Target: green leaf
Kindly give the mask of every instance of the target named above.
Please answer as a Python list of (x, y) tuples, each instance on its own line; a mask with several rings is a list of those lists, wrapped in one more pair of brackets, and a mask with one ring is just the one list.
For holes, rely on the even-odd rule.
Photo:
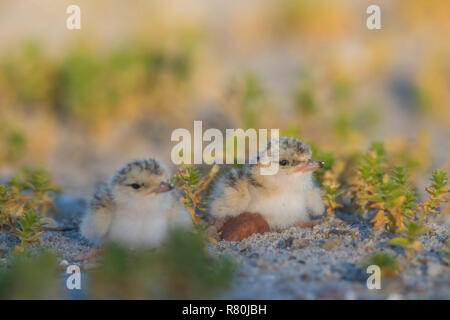
[(390, 245), (396, 245), (404, 247), (409, 245), (410, 243), (408, 239), (400, 237), (399, 237), (391, 239), (388, 243)]

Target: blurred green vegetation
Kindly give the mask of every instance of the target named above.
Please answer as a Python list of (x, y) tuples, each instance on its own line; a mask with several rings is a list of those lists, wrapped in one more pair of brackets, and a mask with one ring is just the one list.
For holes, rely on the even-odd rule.
[(295, 94), (295, 106), (300, 110), (301, 114), (305, 116), (313, 114), (317, 111), (317, 104), (314, 87), (308, 82), (301, 85), (297, 92)]
[(82, 122), (93, 122), (100, 117), (105, 117), (129, 105), (131, 99), (136, 103), (145, 103), (151, 95), (167, 81), (174, 83), (174, 90), (179, 86), (188, 82), (192, 73), (193, 63), (192, 53), (195, 48), (191, 45), (181, 46), (175, 50), (171, 50), (156, 46), (144, 45), (138, 43), (132, 46), (120, 46), (110, 51), (104, 52), (82, 42), (72, 47), (59, 58), (49, 55), (39, 43), (35, 40), (26, 42), (22, 47), (11, 51), (0, 60), (0, 94), (6, 97), (10, 104), (17, 104), (31, 110), (35, 108), (44, 108), (70, 119), (78, 120)]
[(198, 232), (189, 232), (177, 229), (170, 234), (165, 244), (159, 249), (154, 251), (144, 250), (130, 251), (115, 245), (107, 247), (98, 268), (88, 271), (91, 279), (90, 294), (93, 298), (136, 299), (201, 299), (212, 298), (230, 285), (233, 269), (233, 263), (227, 257), (212, 257), (206, 250), (204, 236)]
[[(81, 272), (81, 276), (89, 279), (87, 288), (82, 288), (87, 298), (94, 299), (202, 299), (213, 298), (229, 287), (234, 271), (234, 264), (231, 259), (225, 256), (215, 257), (210, 255), (205, 248), (206, 242), (202, 233), (182, 230), (173, 230), (166, 241), (159, 249), (126, 249), (115, 244), (107, 245), (103, 250), (100, 261), (95, 266)], [(0, 299), (61, 299), (67, 291), (63, 277), (64, 270), (57, 265), (58, 257), (51, 252), (39, 250), (34, 252), (21, 253), (13, 256), (5, 263), (0, 265)]]
[(16, 255), (9, 259), (7, 263), (0, 266), (0, 299), (56, 299), (60, 298), (61, 291), (60, 282), (61, 276), (58, 267), (57, 258), (53, 253), (45, 251), (37, 254), (29, 255)]
[(18, 128), (12, 127), (0, 121), (0, 163), (5, 162), (12, 162), (17, 160), (24, 156), (27, 145), (27, 138), (24, 132)]
[(253, 72), (248, 71), (242, 73), (232, 81), (228, 98), (227, 96), (226, 106), (230, 111), (237, 110), (237, 114), (239, 121), (245, 129), (250, 128), (257, 128), (261, 125), (264, 114), (270, 113), (268, 97), (267, 93), (259, 76)]
[(49, 57), (45, 55), (41, 46), (35, 41), (30, 41), (23, 44), (20, 49), (3, 57), (0, 64), (1, 83), (5, 86), (1, 92), (3, 94), (11, 97), (20, 103), (30, 104), (49, 103), (54, 92), (55, 79), (55, 71), (52, 66), (53, 62)]

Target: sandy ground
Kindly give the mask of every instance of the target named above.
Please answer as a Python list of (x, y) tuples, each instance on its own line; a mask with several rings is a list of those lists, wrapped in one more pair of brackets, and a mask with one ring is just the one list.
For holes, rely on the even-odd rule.
[[(367, 290), (366, 282), (369, 275), (360, 263), (375, 250), (383, 250), (389, 253), (399, 253), (403, 258), (402, 250), (387, 246), (386, 242), (393, 236), (385, 232), (373, 232), (369, 223), (359, 216), (339, 213), (337, 218), (329, 219), (312, 228), (306, 229), (291, 228), (280, 233), (274, 232), (254, 235), (240, 242), (220, 241), (217, 246), (210, 244), (207, 249), (214, 255), (229, 255), (237, 262), (237, 271), (231, 288), (217, 298), (248, 299), (450, 299), (450, 268), (441, 261), (442, 253), (438, 252), (450, 239), (450, 228), (447, 224), (429, 222), (431, 231), (420, 238), (425, 250), (406, 263), (401, 257), (398, 261), (406, 266), (396, 279), (382, 279), (382, 288), (378, 290)], [(49, 231), (42, 236), (42, 246), (53, 249), (59, 254), (62, 264), (78, 264), (83, 268), (88, 266), (90, 262), (76, 260), (92, 251), (94, 247), (81, 237), (80, 233), (76, 229), (68, 231)], [(61, 213), (57, 219), (59, 223), (76, 226), (86, 206), (85, 199), (63, 196), (55, 202)], [(5, 236), (0, 236), (0, 255), (4, 258), (15, 245), (15, 241)], [(86, 298), (85, 292), (67, 295), (67, 298)]]
[(430, 224), (432, 231), (420, 239), (426, 249), (410, 261), (397, 279), (382, 279), (381, 290), (367, 290), (366, 282), (369, 275), (360, 263), (374, 250), (385, 250), (393, 254), (394, 250), (385, 244), (392, 235), (382, 232), (372, 232), (370, 225), (357, 217), (347, 216), (345, 220), (337, 218), (310, 229), (291, 228), (280, 233), (273, 232), (254, 236), (237, 243), (223, 241), (211, 251), (229, 254), (237, 260), (240, 267), (236, 281), (231, 291), (225, 294), (224, 298), (246, 299), (450, 299), (450, 267), (443, 264), (440, 260), (438, 251), (448, 239), (450, 228), (446, 225)]

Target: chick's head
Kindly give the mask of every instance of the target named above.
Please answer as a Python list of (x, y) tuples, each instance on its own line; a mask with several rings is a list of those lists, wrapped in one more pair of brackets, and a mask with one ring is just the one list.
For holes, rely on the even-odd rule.
[(279, 139), (269, 141), (266, 149), (259, 155), (258, 160), (259, 166), (265, 166), (263, 159), (270, 159), (271, 163), (278, 162), (278, 170), (275, 175), (311, 175), (312, 172), (323, 167), (324, 163), (320, 161), (313, 160), (311, 159), (312, 153), (310, 147), (306, 144), (298, 140), (291, 137), (282, 137)]
[(167, 168), (154, 159), (147, 159), (143, 160), (137, 160), (129, 163), (116, 173), (112, 180), (112, 191), (116, 199), (121, 199), (138, 200), (138, 199), (154, 197), (165, 193), (173, 189), (173, 185), (169, 181), (169, 173)]

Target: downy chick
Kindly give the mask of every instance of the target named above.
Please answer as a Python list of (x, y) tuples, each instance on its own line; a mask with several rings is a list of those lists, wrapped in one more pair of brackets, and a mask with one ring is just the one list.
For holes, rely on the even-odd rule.
[(142, 246), (157, 246), (165, 237), (169, 229), (173, 227), (189, 227), (193, 225), (191, 217), (178, 200), (174, 194), (173, 187), (169, 182), (168, 169), (154, 159), (132, 161), (120, 170), (105, 184), (97, 190), (91, 202), (90, 210), (83, 219), (80, 229), (83, 236), (96, 243), (107, 242), (117, 242), (131, 247)]
[(319, 218), (324, 213), (324, 207), (321, 196), (321, 190), (312, 179), (312, 172), (324, 166), (322, 162), (311, 160), (311, 149), (305, 144), (293, 138), (283, 137), (279, 140), (279, 171), (273, 175), (260, 175), (260, 168), (268, 165), (262, 163), (261, 159), (276, 151), (273, 141), (269, 142), (266, 149), (259, 153), (256, 164), (245, 165), (241, 168), (232, 170), (222, 177), (213, 190), (210, 205), (210, 213), (218, 219), (237, 216), (244, 212), (258, 213), (266, 220), (272, 230), (279, 230)]

